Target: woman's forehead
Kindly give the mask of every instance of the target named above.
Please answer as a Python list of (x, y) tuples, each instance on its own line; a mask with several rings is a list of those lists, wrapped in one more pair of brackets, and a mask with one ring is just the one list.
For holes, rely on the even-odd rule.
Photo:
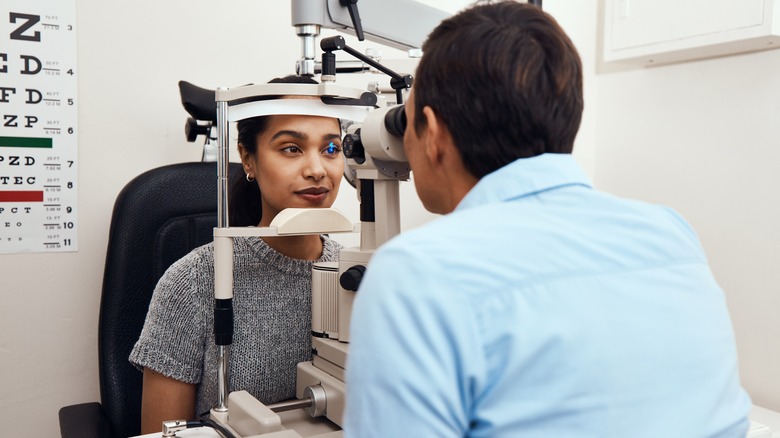
[(340, 124), (338, 119), (330, 117), (307, 115), (269, 115), (268, 131), (276, 131), (285, 128), (294, 128), (304, 132), (313, 131), (321, 132), (322, 131), (331, 131), (340, 132)]

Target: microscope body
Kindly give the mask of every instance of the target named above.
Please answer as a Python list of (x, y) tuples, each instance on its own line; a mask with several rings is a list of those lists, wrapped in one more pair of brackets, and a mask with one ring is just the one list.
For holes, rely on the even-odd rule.
[[(378, 43), (401, 50), (410, 50), (419, 49), (432, 28), (450, 14), (414, 0), (394, 0), (390, 2), (382, 0), (362, 0), (353, 2), (348, 0), (291, 0), (291, 22), (302, 42), (302, 58), (298, 61), (297, 70), (299, 74), (314, 74), (316, 70), (315, 49), (315, 41), (323, 27), (343, 31), (353, 29), (360, 40), (365, 38)], [(349, 11), (353, 8), (358, 14)]]

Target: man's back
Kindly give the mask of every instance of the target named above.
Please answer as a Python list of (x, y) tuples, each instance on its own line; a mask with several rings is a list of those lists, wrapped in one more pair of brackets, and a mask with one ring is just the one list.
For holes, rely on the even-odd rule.
[[(591, 189), (570, 155), (548, 155), (520, 160), (484, 178), (451, 214), (400, 237), (382, 248), (370, 265), (353, 314), (353, 339), (348, 376), (350, 407), (364, 403), (361, 412), (377, 412), (372, 428), (412, 435), (654, 437), (745, 436), (750, 401), (739, 385), (733, 335), (723, 295), (712, 276), (695, 234), (684, 221), (668, 209), (616, 198)], [(361, 381), (386, 381), (386, 394), (360, 393)], [(367, 429), (349, 423), (347, 432), (362, 437)]]

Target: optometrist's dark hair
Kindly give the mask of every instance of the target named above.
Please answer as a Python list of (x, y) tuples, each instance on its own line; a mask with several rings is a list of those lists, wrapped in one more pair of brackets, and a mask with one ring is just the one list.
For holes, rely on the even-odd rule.
[(505, 1), (477, 5), (443, 21), (431, 33), (423, 46), (423, 56), (417, 69), (414, 88), (415, 129), (418, 135), (427, 123), (422, 111), (425, 106), (431, 107), (450, 132), (468, 171), (478, 179), (520, 158), (526, 158), (546, 153), (571, 153), (583, 112), (582, 70), (580, 58), (572, 42), (554, 19), (538, 7), (530, 4)]
[[(240, 172), (234, 172), (231, 176), (231, 185), (229, 201), (229, 226), (254, 226), (259, 225), (262, 215), (261, 193), (256, 181), (247, 181), (243, 166)], [(257, 137), (267, 128), (269, 116), (259, 116), (237, 121), (238, 141), (250, 155), (255, 156), (257, 149)], [(291, 83), (315, 84), (319, 83), (310, 76), (289, 75), (284, 77), (272, 79), (269, 83)]]

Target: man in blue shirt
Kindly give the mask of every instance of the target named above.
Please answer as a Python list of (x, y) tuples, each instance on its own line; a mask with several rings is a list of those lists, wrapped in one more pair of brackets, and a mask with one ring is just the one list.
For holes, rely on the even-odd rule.
[(724, 297), (709, 268), (701, 246), (692, 228), (672, 210), (597, 192), (570, 154), (583, 108), (581, 65), (575, 47), (555, 21), (535, 6), (511, 1), (473, 7), (441, 23), (429, 36), (406, 110), (405, 150), (413, 171), (416, 190), (428, 210), (446, 215), (390, 241), (373, 256), (353, 307), (347, 379), (346, 435), (352, 437), (390, 436), (409, 437), (744, 437), (751, 402), (739, 383), (735, 344)]

